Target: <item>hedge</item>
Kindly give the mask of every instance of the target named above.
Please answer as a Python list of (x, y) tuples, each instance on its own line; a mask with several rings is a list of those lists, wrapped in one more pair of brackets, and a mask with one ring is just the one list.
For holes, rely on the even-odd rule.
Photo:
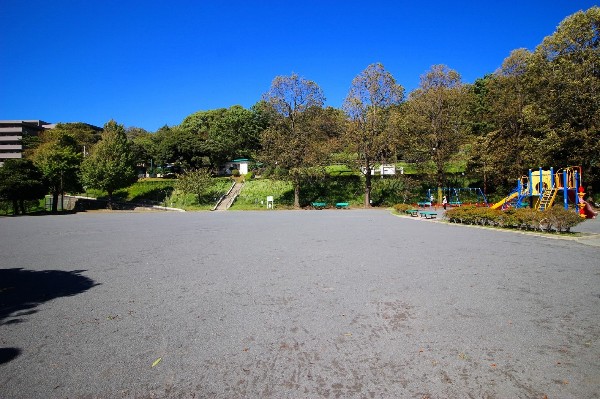
[(447, 220), (453, 223), (511, 228), (523, 230), (569, 232), (571, 228), (585, 220), (572, 210), (566, 210), (560, 207), (555, 207), (543, 212), (533, 209), (526, 208), (516, 209), (511, 209), (504, 211), (491, 209), (486, 207), (463, 206), (451, 209), (446, 212), (445, 216)]

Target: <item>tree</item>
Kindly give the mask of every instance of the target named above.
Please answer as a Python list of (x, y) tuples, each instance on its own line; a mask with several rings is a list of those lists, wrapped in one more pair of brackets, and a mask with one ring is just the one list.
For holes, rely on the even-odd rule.
[(343, 107), (351, 122), (348, 132), (347, 141), (350, 146), (358, 155), (361, 167), (365, 177), (365, 207), (371, 207), (371, 171), (374, 167), (376, 162), (386, 162), (396, 153), (395, 146), (397, 137), (390, 128), (390, 109), (402, 103), (404, 95), (404, 88), (396, 82), (391, 73), (387, 72), (381, 63), (370, 64), (366, 69), (353, 79), (351, 88), (344, 102)]
[(52, 212), (57, 212), (59, 195), (64, 195), (65, 191), (71, 191), (78, 192), (82, 189), (79, 175), (82, 158), (82, 154), (78, 149), (77, 141), (71, 136), (64, 132), (60, 131), (44, 137), (45, 142), (36, 148), (32, 156), (33, 161), (37, 167), (41, 170), (48, 184), (52, 197)]
[(535, 145), (539, 141), (531, 120), (528, 116), (531, 112), (531, 84), (527, 73), (529, 63), (531, 59), (531, 53), (524, 49), (518, 49), (513, 51), (503, 62), (502, 66), (492, 75), (488, 76), (481, 85), (485, 84), (485, 92), (486, 112), (477, 116), (486, 119), (489, 127), (484, 135), (478, 137), (472, 154), (471, 165), (484, 173), (486, 187), (488, 182), (495, 188), (509, 189), (514, 185), (514, 179), (520, 175), (533, 164), (538, 164), (540, 151), (536, 151)]
[[(468, 90), (461, 82), (461, 77), (457, 72), (444, 65), (434, 65), (426, 74), (422, 75), (419, 88), (410, 93), (407, 103), (407, 126), (412, 137), (412, 143), (411, 147), (415, 158), (432, 161), (435, 169), (434, 173), (437, 185), (442, 188), (445, 184), (445, 169), (449, 162), (465, 141), (469, 126), (467, 122), (466, 113), (468, 101)], [(441, 203), (441, 189), (438, 194)]]
[(202, 147), (205, 153), (209, 157), (211, 166), (216, 168), (229, 160), (241, 157), (250, 157), (253, 152), (260, 148), (260, 133), (266, 127), (254, 110), (248, 110), (238, 105), (226, 109), (224, 108), (207, 111), (200, 111), (186, 117), (179, 127), (187, 132), (198, 136), (202, 143)]
[(531, 117), (537, 128), (544, 133), (544, 139), (540, 141), (537, 150), (545, 155), (545, 162), (564, 166), (573, 165), (582, 165), (585, 178), (600, 185), (600, 7), (595, 6), (585, 11), (580, 11), (564, 19), (553, 34), (545, 38), (535, 50), (528, 71), (532, 84), (535, 97), (531, 111)]
[(319, 146), (321, 132), (310, 127), (311, 118), (317, 111), (310, 113), (309, 111), (318, 108), (322, 108), (325, 100), (322, 90), (316, 83), (294, 73), (289, 76), (277, 76), (272, 82), (270, 89), (263, 96), (264, 105), (270, 110), (272, 116), (271, 124), (263, 133), (261, 138), (262, 150), (261, 157), (267, 162), (288, 170), (290, 178), (294, 186), (294, 207), (300, 208), (300, 186), (308, 171), (307, 167), (320, 165), (325, 155), (323, 147)]
[(131, 149), (131, 145), (127, 138), (124, 127), (111, 120), (104, 125), (104, 131), (101, 139), (92, 149), (88, 157), (85, 158), (82, 165), (82, 177), (84, 184), (92, 188), (103, 190), (107, 192), (109, 201), (109, 207), (112, 207), (112, 201), (113, 193), (117, 190), (128, 186), (137, 180), (135, 168), (135, 163)]
[(206, 155), (202, 137), (194, 132), (176, 126), (174, 127), (164, 126), (157, 131), (152, 138), (154, 145), (154, 158), (158, 165), (165, 166), (170, 163), (174, 164), (180, 168), (191, 170), (203, 166), (203, 159)]
[(202, 197), (208, 187), (210, 187), (211, 181), (211, 177), (210, 172), (206, 169), (197, 169), (199, 170), (190, 171), (182, 175), (180, 175), (175, 185), (175, 188), (183, 192), (195, 195), (198, 202), (200, 203)]
[[(152, 134), (141, 128), (135, 127), (130, 127), (126, 129), (126, 134), (131, 144), (132, 158), (133, 156), (136, 166), (146, 167), (149, 162), (152, 167), (153, 165), (153, 160), (155, 156), (155, 145)], [(153, 175), (153, 170), (148, 171)]]
[(12, 202), (13, 212), (16, 216), (20, 209), (22, 214), (26, 213), (24, 201), (42, 199), (45, 195), (48, 188), (42, 172), (35, 166), (31, 160), (23, 159), (10, 159), (5, 161), (3, 166), (0, 169), (0, 199)]

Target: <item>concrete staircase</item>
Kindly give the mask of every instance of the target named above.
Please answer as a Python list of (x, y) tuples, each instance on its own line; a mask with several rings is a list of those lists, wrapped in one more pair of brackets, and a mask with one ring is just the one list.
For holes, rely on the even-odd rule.
[(227, 194), (222, 197), (213, 210), (220, 211), (224, 211), (230, 208), (234, 201), (241, 191), (244, 183), (235, 182)]

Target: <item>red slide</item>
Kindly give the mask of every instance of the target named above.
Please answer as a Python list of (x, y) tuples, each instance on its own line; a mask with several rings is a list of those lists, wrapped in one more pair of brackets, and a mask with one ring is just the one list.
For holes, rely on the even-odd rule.
[(587, 201), (583, 201), (585, 205), (584, 206), (584, 211), (587, 219), (593, 219), (597, 216), (597, 212), (595, 212), (591, 206)]

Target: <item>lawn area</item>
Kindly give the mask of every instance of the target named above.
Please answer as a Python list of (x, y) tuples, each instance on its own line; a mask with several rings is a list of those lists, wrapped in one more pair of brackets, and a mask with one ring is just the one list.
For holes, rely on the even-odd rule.
[(247, 180), (240, 194), (231, 208), (233, 210), (251, 210), (266, 209), (266, 204), (267, 196), (274, 196), (274, 208), (286, 209), (293, 208), (293, 187), (291, 182), (267, 179)]

